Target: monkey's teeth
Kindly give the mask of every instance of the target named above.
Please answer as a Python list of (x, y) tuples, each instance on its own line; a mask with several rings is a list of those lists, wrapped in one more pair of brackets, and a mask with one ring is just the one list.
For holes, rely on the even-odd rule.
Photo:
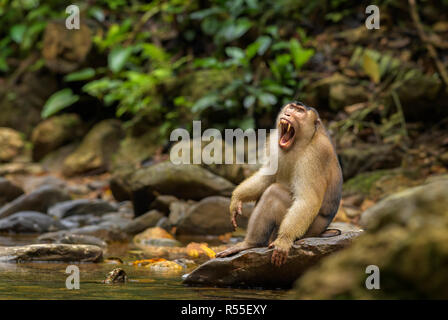
[(291, 126), (288, 122), (287, 132), (289, 132), (291, 127)]

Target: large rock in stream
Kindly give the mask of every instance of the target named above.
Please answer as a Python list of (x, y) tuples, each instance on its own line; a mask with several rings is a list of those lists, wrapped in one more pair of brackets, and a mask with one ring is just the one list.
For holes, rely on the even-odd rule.
[(38, 261), (51, 261), (74, 262), (96, 262), (102, 260), (102, 250), (100, 247), (92, 245), (53, 244), (33, 244), (33, 245), (6, 247), (0, 247), (0, 262), (15, 262)]
[(115, 197), (122, 199), (122, 194), (128, 193), (133, 202), (135, 214), (140, 215), (146, 213), (150, 207), (151, 202), (160, 194), (171, 195), (185, 199), (199, 200), (208, 196), (217, 195), (229, 196), (235, 186), (227, 180), (205, 169), (198, 165), (176, 165), (168, 161), (141, 168), (124, 176), (116, 175), (111, 182), (111, 189)]
[[(298, 299), (448, 299), (448, 274), (446, 268), (448, 264), (448, 179), (442, 178), (389, 196), (368, 209), (361, 215), (361, 223), (367, 231), (355, 241), (351, 247), (324, 260), (319, 266), (308, 272), (298, 280), (289, 298)], [(370, 273), (366, 273), (366, 268), (371, 265), (378, 266), (380, 273), (380, 290), (367, 290), (365, 283)]]
[(303, 273), (322, 259), (332, 253), (347, 247), (352, 241), (356, 237), (362, 232), (358, 229), (355, 227), (342, 230), (341, 235), (328, 238), (317, 238), (319, 237), (301, 239), (294, 244), (290, 252), (286, 263), (279, 268), (275, 266), (271, 263), (271, 257), (273, 250), (265, 247), (261, 248), (248, 249), (230, 257), (213, 259), (203, 264), (185, 277), (184, 283), (190, 285), (215, 286), (250, 287), (277, 288), (284, 288), (291, 287), (295, 280), (300, 277)]
[(40, 233), (56, 231), (63, 229), (66, 227), (60, 222), (45, 214), (37, 212), (31, 211), (25, 211), (23, 212), (18, 212), (0, 220), (0, 232), (17, 233)]
[(59, 202), (70, 200), (69, 195), (64, 191), (54, 187), (48, 186), (44, 186), (28, 194), (25, 194), (17, 198), (13, 201), (4, 206), (0, 210), (0, 219), (11, 215), (17, 212), (24, 211), (30, 211), (47, 212), (48, 208), (53, 205)]

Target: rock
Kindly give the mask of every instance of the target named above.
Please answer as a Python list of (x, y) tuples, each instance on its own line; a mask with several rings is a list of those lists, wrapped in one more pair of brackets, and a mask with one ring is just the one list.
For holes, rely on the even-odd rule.
[(432, 216), (446, 217), (448, 222), (448, 179), (440, 179), (423, 185), (408, 189), (398, 193), (390, 195), (365, 211), (362, 215), (360, 221), (361, 226), (370, 231), (376, 231), (388, 225), (413, 226), (414, 228), (426, 224), (430, 221)]
[(99, 216), (112, 212), (116, 212), (118, 210), (117, 206), (110, 203), (106, 201), (98, 199), (80, 199), (76, 200), (71, 200), (63, 202), (58, 203), (49, 208), (48, 214), (55, 217), (59, 219), (65, 218), (70, 216), (90, 214), (94, 215)]
[(415, 172), (403, 170), (399, 168), (397, 169), (387, 169), (361, 173), (345, 182), (343, 188), (343, 192), (344, 196), (358, 194), (360, 194), (374, 198), (382, 197), (389, 194), (402, 190), (408, 187), (414, 186), (421, 182)]
[(32, 130), (41, 120), (41, 111), (45, 103), (49, 96), (58, 90), (58, 81), (54, 74), (50, 73), (42, 68), (36, 72), (31, 72), (28, 70), (21, 75), (19, 84), (11, 86), (2, 85), (0, 88), (0, 127), (7, 127), (12, 128), (23, 133), (28, 137)]
[(128, 178), (126, 183), (132, 194), (132, 199), (134, 206), (135, 214), (140, 215), (147, 212), (151, 202), (157, 197), (153, 193), (174, 195), (179, 198), (196, 200), (215, 195), (230, 195), (235, 186), (230, 182), (197, 165), (175, 165), (167, 161), (139, 169), (132, 173)]
[(86, 24), (82, 23), (76, 33), (66, 27), (64, 21), (52, 21), (48, 22), (44, 33), (42, 54), (45, 60), (45, 65), (52, 71), (56, 73), (68, 73), (74, 71), (82, 65), (86, 59), (92, 45), (92, 33), (90, 29)]
[(161, 246), (175, 247), (180, 246), (180, 242), (176, 241), (170, 233), (159, 227), (150, 228), (141, 233), (136, 235), (133, 240), (134, 244), (138, 245)]
[(124, 283), (128, 281), (128, 277), (125, 271), (121, 268), (116, 268), (109, 272), (106, 278), (103, 282), (107, 284), (116, 283)]
[(143, 231), (149, 228), (156, 226), (157, 222), (163, 217), (162, 213), (156, 210), (152, 210), (134, 219), (124, 226), (123, 225), (122, 230), (128, 234), (133, 235), (134, 235)]
[(99, 262), (102, 258), (102, 250), (100, 247), (91, 245), (81, 245), (59, 244), (34, 244), (32, 245), (9, 247), (0, 247), (0, 262), (14, 262), (37, 261), (50, 261), (73, 262)]
[(230, 257), (213, 259), (206, 262), (193, 271), (184, 279), (183, 283), (190, 285), (215, 286), (253, 287), (274, 288), (291, 287), (294, 281), (299, 277), (307, 270), (325, 257), (350, 245), (353, 239), (358, 236), (360, 232), (344, 232), (338, 236), (327, 238), (306, 238), (295, 242), (290, 252), (286, 263), (279, 268), (274, 265), (270, 262), (273, 249), (263, 248), (248, 249)]
[(10, 161), (14, 158), (19, 155), (24, 146), (24, 142), (23, 141), (20, 133), (10, 128), (0, 127), (0, 143), (1, 147), (0, 152), (0, 162), (6, 162)]
[[(366, 228), (366, 232), (355, 241), (351, 247), (324, 260), (320, 265), (303, 276), (297, 283), (289, 298), (304, 299), (447, 299), (448, 276), (445, 266), (448, 261), (448, 235), (446, 231), (448, 224), (448, 179), (437, 179), (422, 185), (389, 196), (367, 210), (361, 217), (361, 222)], [(381, 290), (365, 290), (366, 268), (369, 264), (377, 266), (381, 273)]]
[[(83, 235), (92, 236), (98, 238), (107, 242), (107, 243), (114, 242), (122, 242), (128, 240), (127, 235), (123, 232), (117, 229), (104, 226), (91, 225), (73, 229), (70, 230), (70, 234)], [(42, 237), (49, 238), (58, 238), (63, 237), (68, 233), (65, 231), (58, 231), (56, 232), (49, 233), (42, 235)]]
[[(219, 235), (233, 231), (233, 227), (230, 222), (230, 212), (229, 214), (230, 199), (228, 198), (217, 196), (213, 196), (204, 199), (197, 203), (191, 206), (184, 216), (180, 220), (177, 224), (176, 234), (183, 235), (187, 234), (204, 235)], [(250, 203), (243, 206), (243, 215), (238, 217), (238, 224), (242, 227), (247, 227), (248, 219), (252, 211), (253, 207)]]
[(69, 229), (78, 228), (91, 225), (96, 225), (100, 224), (103, 220), (102, 221), (102, 217), (91, 214), (84, 214), (82, 215), (77, 215), (69, 216), (68, 218), (60, 219), (61, 223)]
[(65, 229), (65, 226), (58, 221), (47, 215), (39, 212), (29, 211), (24, 211), (22, 212), (18, 212), (0, 220), (0, 232), (17, 233), (39, 233), (55, 231)]
[(26, 193), (29, 193), (44, 186), (50, 186), (64, 190), (68, 189), (67, 188), (66, 182), (54, 176), (49, 175), (51, 176), (26, 176), (22, 183), (24, 189)]
[(159, 211), (168, 215), (171, 211), (170, 206), (172, 203), (177, 201), (179, 200), (175, 197), (170, 195), (159, 195), (161, 196), (157, 196), (150, 206), (150, 209), (154, 209)]
[(69, 156), (65, 160), (63, 166), (63, 171), (64, 175), (69, 176), (88, 173), (100, 173), (108, 170), (112, 155), (118, 149), (119, 143), (124, 134), (121, 125), (120, 121), (113, 119), (104, 120), (93, 127), (85, 137), (77, 149)]
[(30, 211), (47, 212), (48, 208), (57, 203), (69, 200), (70, 198), (65, 192), (57, 188), (44, 186), (28, 194), (25, 194), (17, 198), (13, 201), (4, 206), (0, 210), (0, 218), (4, 218), (13, 214), (17, 212), (24, 211)]
[(338, 151), (338, 153), (340, 160), (344, 179), (348, 179), (360, 173), (382, 169), (387, 169), (399, 167), (401, 163), (402, 156), (394, 145), (358, 145), (355, 147), (344, 148)]
[(189, 208), (191, 207), (192, 203), (187, 202), (178, 200), (172, 203), (171, 204), (169, 210), (169, 215), (168, 219), (171, 226), (177, 226), (186, 214), (187, 213)]
[(0, 178), (0, 207), (22, 195), (24, 193), (22, 189), (8, 180), (4, 178)]
[(106, 242), (96, 237), (87, 235), (71, 233), (70, 231), (65, 231), (67, 232), (51, 233), (43, 234), (36, 239), (40, 242), (46, 243), (69, 244), (78, 244), (95, 245), (104, 248), (108, 247), (107, 246)]
[(174, 261), (158, 261), (160, 262), (155, 262), (147, 265), (145, 268), (147, 268), (151, 270), (151, 271), (163, 273), (170, 272), (179, 272), (183, 270), (184, 268), (181, 264), (177, 263)]
[(80, 117), (76, 114), (64, 114), (52, 117), (38, 124), (34, 129), (31, 136), (31, 141), (33, 144), (32, 156), (34, 161), (39, 161), (46, 155), (60, 147), (78, 138), (80, 138), (83, 133), (83, 126)]
[(56, 150), (51, 152), (42, 159), (40, 163), (44, 169), (48, 172), (56, 172), (58, 173), (62, 171), (63, 165), (66, 158), (76, 150), (79, 146), (79, 142), (74, 142), (69, 144), (68, 144), (61, 147)]
[(18, 162), (16, 163), (12, 163), (0, 164), (0, 178), (1, 176), (12, 175), (37, 175), (42, 174), (44, 173), (43, 169), (39, 164), (33, 163), (26, 163)]
[(352, 105), (357, 103), (364, 102), (368, 101), (369, 97), (368, 94), (367, 89), (362, 86), (358, 85), (353, 86), (343, 83), (339, 83), (331, 86), (329, 93), (329, 104), (331, 109), (335, 110), (339, 110), (346, 106)]

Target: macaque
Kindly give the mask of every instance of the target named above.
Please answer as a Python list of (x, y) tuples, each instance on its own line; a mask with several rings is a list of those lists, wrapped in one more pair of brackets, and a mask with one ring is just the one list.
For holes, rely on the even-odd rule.
[(250, 218), (246, 236), (243, 242), (239, 243), (232, 247), (217, 254), (217, 257), (225, 257), (253, 247), (261, 247), (269, 244), (269, 248), (274, 248), (271, 259), (273, 265), (280, 266), (286, 262), (289, 251), (295, 240), (306, 237), (325, 236), (338, 234), (340, 230), (327, 230), (338, 209), (341, 197), (342, 187), (342, 171), (335, 150), (327, 132), (316, 110), (299, 102), (292, 102), (283, 107), (276, 119), (277, 135), (270, 139), (278, 139), (278, 169), (275, 174), (267, 175), (263, 166), (253, 175), (245, 180), (233, 191), (230, 207), (231, 223), (237, 228), (236, 216), (242, 214), (242, 203), (249, 201), (258, 201)]

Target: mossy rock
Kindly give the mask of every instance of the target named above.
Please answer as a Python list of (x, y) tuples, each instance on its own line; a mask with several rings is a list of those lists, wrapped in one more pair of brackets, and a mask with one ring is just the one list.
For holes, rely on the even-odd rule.
[[(366, 232), (353, 242), (352, 246), (322, 261), (320, 265), (311, 270), (298, 280), (289, 297), (296, 299), (448, 299), (448, 274), (445, 269), (448, 262), (448, 235), (446, 231), (448, 226), (448, 179), (437, 179), (432, 182), (391, 195), (363, 213), (361, 222), (366, 228)], [(368, 276), (365, 269), (370, 265), (378, 266), (380, 273), (380, 290), (367, 290), (365, 283)]]
[(34, 129), (31, 136), (31, 141), (33, 144), (33, 159), (37, 161), (41, 160), (46, 155), (64, 145), (81, 137), (83, 133), (83, 126), (80, 117), (76, 114), (62, 114), (64, 115), (55, 116), (44, 121), (38, 124)]
[(84, 138), (79, 147), (70, 155), (65, 160), (63, 166), (63, 173), (67, 176), (73, 176), (79, 174), (100, 173), (108, 170), (109, 168), (112, 156), (115, 153), (119, 146), (120, 141), (124, 135), (120, 121), (113, 119), (109, 119), (101, 122), (94, 126)]

